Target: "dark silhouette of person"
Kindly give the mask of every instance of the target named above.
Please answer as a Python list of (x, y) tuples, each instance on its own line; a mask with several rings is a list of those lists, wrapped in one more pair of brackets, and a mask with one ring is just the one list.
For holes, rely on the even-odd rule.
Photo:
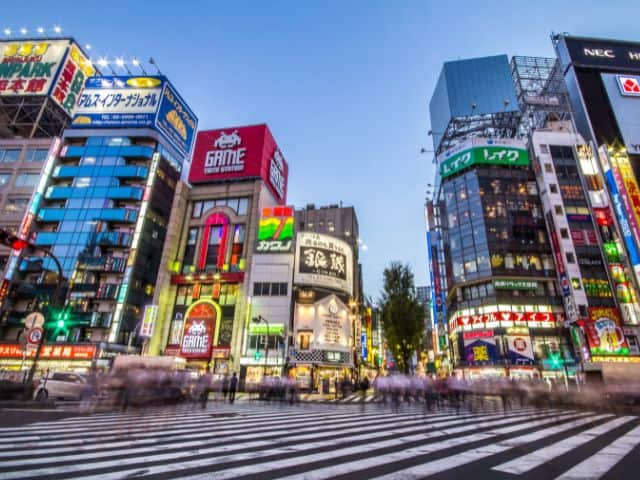
[(236, 373), (234, 372), (229, 382), (229, 402), (232, 403), (234, 402), (237, 388), (238, 381)]

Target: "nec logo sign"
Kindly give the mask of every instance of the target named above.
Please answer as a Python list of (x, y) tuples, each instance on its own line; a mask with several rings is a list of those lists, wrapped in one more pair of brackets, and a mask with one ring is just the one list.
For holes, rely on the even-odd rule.
[(586, 56), (594, 57), (611, 58), (615, 58), (615, 54), (613, 50), (609, 49), (586, 48), (584, 48), (583, 51)]

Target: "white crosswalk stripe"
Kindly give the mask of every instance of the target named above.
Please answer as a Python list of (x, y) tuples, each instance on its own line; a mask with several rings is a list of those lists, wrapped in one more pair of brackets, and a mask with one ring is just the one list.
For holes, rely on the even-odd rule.
[[(0, 479), (15, 480), (30, 478), (49, 479), (65, 478), (102, 480), (146, 477), (198, 479), (231, 479), (249, 477), (318, 480), (339, 477), (361, 479), (421, 478), (478, 463), (484, 465), (486, 479), (499, 472), (518, 475), (542, 469), (551, 461), (564, 461), (562, 469), (553, 474), (560, 480), (600, 478), (621, 462), (636, 461), (635, 472), (640, 466), (640, 459), (631, 453), (640, 448), (640, 418), (630, 415), (618, 417), (611, 414), (526, 408), (503, 411), (470, 412), (447, 408), (430, 413), (420, 405), (402, 406), (398, 412), (378, 405), (362, 407), (337, 402), (333, 405), (307, 404), (290, 407), (247, 403), (240, 405), (216, 404), (205, 410), (188, 406), (84, 415), (14, 427), (0, 428)], [(594, 442), (607, 438), (592, 456)], [(591, 449), (583, 454), (581, 448)]]

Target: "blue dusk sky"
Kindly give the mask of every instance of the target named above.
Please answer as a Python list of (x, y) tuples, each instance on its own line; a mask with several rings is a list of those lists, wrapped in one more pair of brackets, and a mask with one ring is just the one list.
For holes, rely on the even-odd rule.
[(422, 147), (432, 150), (428, 103), (444, 61), (499, 54), (553, 56), (550, 32), (640, 40), (632, 2), (608, 1), (390, 1), (190, 1), (70, 0), (44, 1), (31, 0), (4, 5), (0, 27), (13, 29), (61, 26), (64, 34), (74, 36), (81, 44), (90, 44), (92, 57), (154, 58), (198, 116), (202, 130), (267, 122), (290, 165), (289, 202), (297, 206), (339, 203), (356, 207), (362, 240), (368, 248), (362, 254), (365, 292), (377, 299), (381, 290), (383, 269), (394, 259), (410, 263), (418, 285), (427, 283), (424, 210), (426, 184), (434, 178), (432, 154), (419, 154)]

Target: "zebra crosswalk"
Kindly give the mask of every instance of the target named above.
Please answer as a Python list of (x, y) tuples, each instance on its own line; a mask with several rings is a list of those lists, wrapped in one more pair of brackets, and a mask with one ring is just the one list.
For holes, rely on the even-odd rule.
[(538, 479), (635, 478), (640, 464), (640, 416), (580, 411), (526, 408), (510, 410), (467, 411), (448, 407), (430, 413), (418, 405), (403, 405), (394, 410), (379, 405), (321, 404), (305, 403), (292, 406), (243, 403), (239, 404), (211, 404), (205, 410), (186, 405), (136, 411), (99, 413), (0, 429), (0, 479), (123, 479), (128, 478), (179, 479), (289, 479), (414, 479), (436, 475), (440, 478), (507, 478)]

